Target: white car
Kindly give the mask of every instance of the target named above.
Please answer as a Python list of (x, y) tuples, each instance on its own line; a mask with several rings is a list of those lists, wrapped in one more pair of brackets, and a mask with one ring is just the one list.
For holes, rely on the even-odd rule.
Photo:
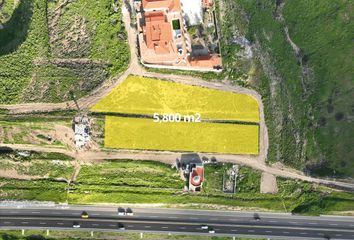
[(207, 225), (203, 225), (202, 224), (201, 229), (206, 230), (208, 230), (209, 227)]
[(80, 224), (77, 222), (73, 222), (73, 228), (80, 228)]
[(216, 233), (215, 232), (215, 230), (213, 229), (209, 229), (209, 233), (212, 234)]
[(118, 230), (123, 230), (121, 231), (125, 230), (125, 226), (121, 223), (118, 223)]
[(124, 208), (120, 207), (118, 209), (118, 214), (119, 216), (123, 216), (126, 215), (126, 210)]
[(133, 216), (134, 214), (133, 210), (131, 208), (127, 208), (126, 211), (125, 211), (127, 216)]

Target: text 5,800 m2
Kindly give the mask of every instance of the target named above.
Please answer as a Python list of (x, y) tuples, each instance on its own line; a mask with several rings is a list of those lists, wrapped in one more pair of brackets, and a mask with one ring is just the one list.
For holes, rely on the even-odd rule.
[(161, 115), (157, 114), (159, 113), (154, 113), (153, 116), (153, 122), (159, 123), (176, 122), (201, 122), (201, 115), (200, 113), (196, 113), (193, 115), (183, 115), (179, 113), (165, 113)]

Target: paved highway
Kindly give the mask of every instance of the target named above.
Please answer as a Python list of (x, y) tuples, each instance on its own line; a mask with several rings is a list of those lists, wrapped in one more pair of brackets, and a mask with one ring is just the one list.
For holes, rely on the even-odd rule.
[[(213, 235), (236, 236), (254, 236), (283, 239), (295, 238), (312, 239), (354, 239), (354, 217), (332, 217), (328, 216), (314, 217), (294, 216), (286, 214), (258, 213), (260, 220), (255, 219), (254, 213), (242, 212), (220, 211), (187, 210), (152, 208), (133, 208), (134, 216), (118, 216), (117, 212), (117, 208), (107, 207), (84, 206), (48, 207), (0, 207), (0, 228), (5, 229), (29, 229), (33, 228), (44, 229), (73, 229), (73, 222), (79, 222), (81, 230), (96, 231), (124, 231), (147, 232), (158, 232), (182, 234)], [(81, 214), (83, 210), (87, 211), (89, 215), (89, 219), (82, 219)], [(209, 226), (209, 229), (213, 229), (216, 233), (209, 233), (209, 231), (200, 227), (205, 224)], [(126, 230), (118, 230), (122, 224)]]

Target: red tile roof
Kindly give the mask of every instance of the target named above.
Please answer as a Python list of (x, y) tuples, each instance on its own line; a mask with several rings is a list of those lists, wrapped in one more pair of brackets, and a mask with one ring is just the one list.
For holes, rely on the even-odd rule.
[(172, 41), (172, 29), (171, 24), (167, 21), (166, 17), (162, 11), (157, 12), (149, 12), (145, 13), (145, 26), (143, 26), (143, 31), (146, 44), (149, 49), (154, 49), (157, 54), (170, 53), (169, 47)]

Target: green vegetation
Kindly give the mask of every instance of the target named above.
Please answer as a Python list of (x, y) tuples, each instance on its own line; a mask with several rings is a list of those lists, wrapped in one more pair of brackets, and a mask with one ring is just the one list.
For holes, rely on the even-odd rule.
[(230, 165), (209, 164), (205, 167), (205, 184), (202, 193), (183, 193), (184, 182), (177, 171), (169, 166), (158, 162), (144, 161), (116, 160), (118, 161), (109, 161), (99, 164), (83, 166), (76, 181), (69, 186), (65, 183), (55, 182), (51, 180), (25, 181), (1, 179), (2, 185), (0, 193), (0, 199), (17, 199), (40, 200), (85, 204), (94, 203), (162, 203), (168, 206), (203, 207), (219, 205), (249, 209), (257, 209), (292, 212), (304, 214), (323, 214), (338, 211), (353, 211), (354, 201), (354, 194), (334, 191), (332, 189), (298, 181), (282, 179), (278, 179), (278, 186), (279, 192), (275, 194), (259, 194), (260, 173), (242, 166), (240, 167), (236, 194), (222, 193), (222, 176), (224, 172)]
[(105, 79), (113, 76), (123, 71), (127, 66), (129, 58), (129, 53), (124, 26), (121, 20), (121, 1), (106, 0), (96, 1), (75, 1), (60, 5), (62, 1), (33, 0), (22, 0), (11, 14), (10, 6), (15, 1), (5, 1), (5, 5), (1, 7), (0, 21), (6, 15), (8, 19), (0, 30), (0, 103), (33, 102), (59, 102), (80, 97), (87, 94), (102, 83)]
[(13, 0), (0, 0), (0, 24), (3, 24), (7, 22), (10, 18), (12, 14), (15, 7), (15, 1)]
[[(251, 0), (226, 0), (224, 8), (222, 26), (224, 41), (229, 42), (235, 33), (243, 35), (254, 44), (257, 55), (250, 68), (250, 80), (249, 85), (257, 89), (263, 97), (265, 108), (266, 119), (270, 141), (269, 162), (280, 161), (290, 166), (295, 167), (313, 175), (343, 177), (354, 176), (354, 154), (351, 142), (354, 131), (354, 126), (351, 121), (353, 116), (354, 96), (352, 45), (354, 22), (349, 20), (353, 17), (352, 1), (330, 0), (316, 0), (309, 3), (301, 0), (297, 1), (284, 0), (280, 1), (267, 0), (263, 1)], [(224, 62), (231, 70), (226, 71), (239, 71), (236, 65), (232, 67), (232, 62), (238, 62), (236, 57), (239, 50), (237, 44), (224, 44), (223, 49)], [(296, 44), (299, 49), (291, 45), (291, 41)], [(290, 40), (287, 36), (286, 29), (288, 29)]]
[[(46, 236), (46, 231), (36, 230), (26, 230), (23, 237), (21, 231), (17, 230), (0, 230), (0, 240), (48, 240), (59, 239), (63, 240), (84, 239), (108, 239), (113, 238), (117, 239), (134, 240), (140, 238), (140, 233), (128, 233), (106, 232), (94, 232), (94, 236), (91, 238), (90, 232), (84, 231), (50, 231), (50, 236)], [(233, 238), (229, 237), (222, 237), (194, 236), (174, 235), (160, 234), (156, 234), (144, 233), (144, 239), (151, 240), (157, 240), (155, 239), (164, 240), (175, 240), (179, 239), (188, 240), (229, 240)], [(253, 240), (250, 238), (236, 238), (236, 240)], [(257, 240), (261, 240), (258, 237)]]

